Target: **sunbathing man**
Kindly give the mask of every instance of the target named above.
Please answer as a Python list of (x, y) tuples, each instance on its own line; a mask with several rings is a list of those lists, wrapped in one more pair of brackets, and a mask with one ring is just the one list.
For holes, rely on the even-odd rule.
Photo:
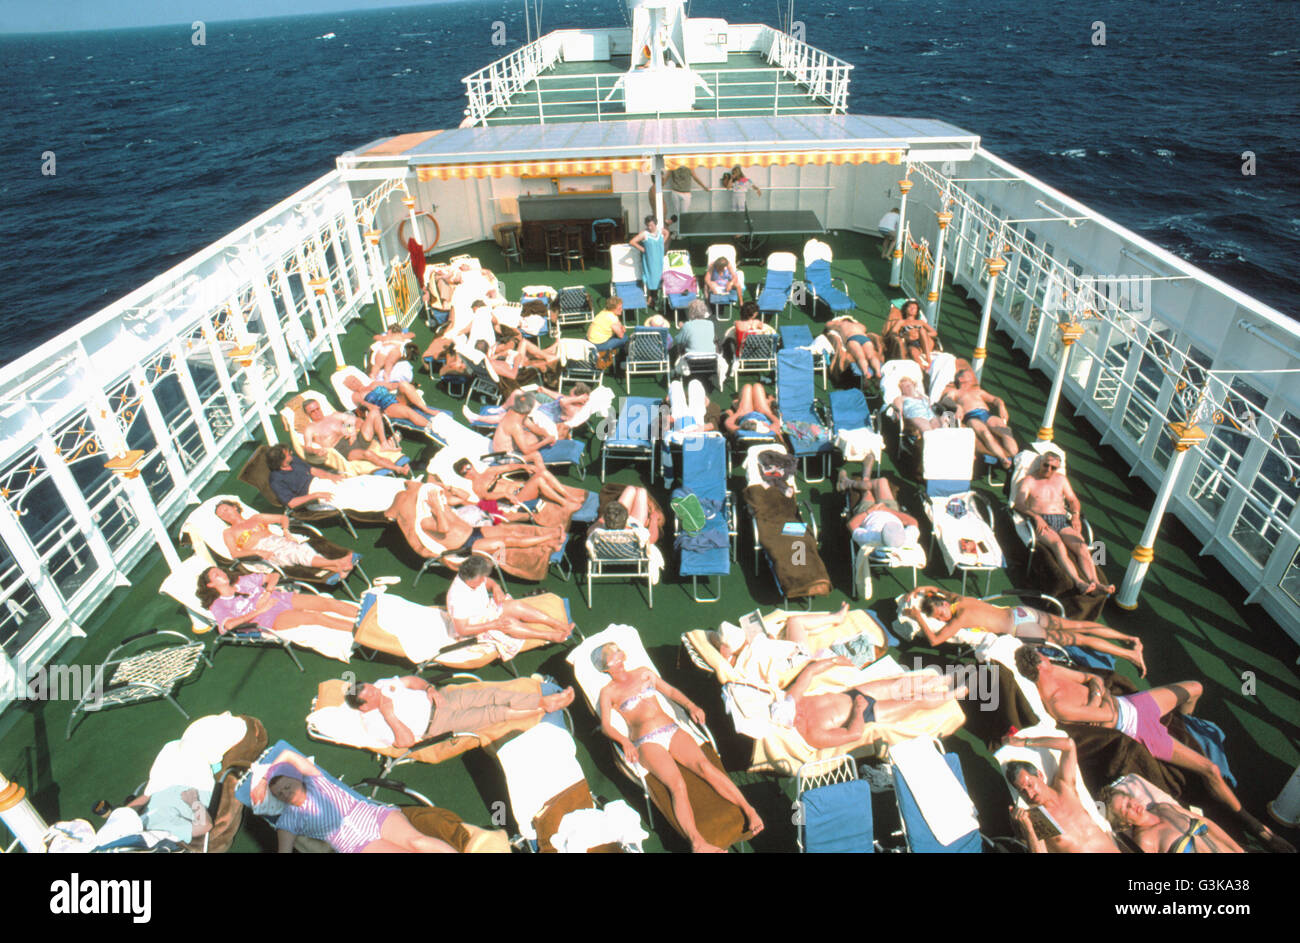
[(882, 364), (879, 339), (868, 333), (866, 326), (849, 316), (840, 316), (829, 321), (824, 332), (836, 347), (836, 357), (831, 371), (838, 376), (847, 371), (853, 363), (857, 365), (864, 379), (879, 377)]
[(953, 382), (945, 389), (941, 403), (955, 410), (958, 422), (963, 423), (975, 431), (979, 450), (995, 458), (1006, 470), (1012, 467), (1012, 456), (1018, 453), (1019, 447), (1008, 426), (1009, 416), (1004, 401), (980, 388), (973, 370), (963, 369), (957, 372)]
[[(490, 465), (479, 471), (469, 459), (462, 459), (453, 464), (453, 471), (471, 482), (473, 493), (480, 501), (505, 502), (520, 504), (539, 498), (560, 505), (569, 515), (583, 506), (587, 493), (582, 489), (565, 487), (549, 470), (522, 463), (511, 463)], [(506, 479), (506, 475), (522, 471), (530, 474), (525, 481)]]
[(268, 472), (268, 487), (282, 506), (293, 509), (316, 501), (324, 502), (344, 510), (360, 513), (381, 513), (393, 503), (395, 497), (403, 488), (403, 483), (391, 476), (360, 475), (347, 478), (317, 466), (310, 466), (295, 455), (285, 445), (277, 445), (269, 448), (264, 456)]
[(1107, 593), (1113, 594), (1116, 588), (1110, 584), (1102, 584), (1089, 547), (1083, 536), (1081, 504), (1070, 485), (1062, 467), (1062, 458), (1053, 451), (1036, 458), (1033, 468), (1019, 483), (1013, 507), (1033, 522), (1036, 536), (1049, 548), (1081, 593), (1092, 593), (1099, 587)]
[[(352, 571), (356, 557), (350, 552), (337, 559), (327, 558), (316, 552), (307, 541), (294, 538), (290, 533), (290, 524), (288, 516), (256, 513), (244, 518), (242, 507), (235, 501), (220, 501), (214, 508), (215, 516), (228, 525), (223, 532), (224, 543), (232, 559), (259, 558), (278, 566), (302, 566), (331, 571), (345, 577)], [(276, 534), (269, 529), (272, 524), (278, 525), (283, 534)]]
[[(410, 474), (410, 465), (397, 465), (369, 447), (373, 440), (366, 437), (356, 416), (349, 412), (337, 413), (326, 416), (319, 401), (309, 398), (303, 401), (303, 410), (310, 421), (303, 431), (303, 448), (308, 455), (325, 456), (331, 449), (337, 449), (348, 461), (363, 461), (399, 474)], [(381, 422), (380, 428), (379, 445), (381, 449), (393, 450), (395, 445), (383, 441)]]
[(407, 343), (414, 340), (414, 333), (402, 330), (397, 323), (386, 325), (385, 333), (373, 335), (373, 343), (371, 347), (371, 363), (369, 376), (372, 381), (381, 373), (390, 371), (395, 364), (402, 360)]
[(560, 527), (547, 528), (526, 524), (493, 525), (474, 527), (457, 514), (442, 487), (411, 482), (396, 498), (386, 512), (386, 516), (397, 523), (413, 549), (427, 558), (441, 555), (429, 544), (442, 548), (441, 553), (467, 554), (473, 551), (490, 554), (505, 550), (541, 547), (553, 553), (563, 545), (565, 531)]
[(454, 632), (463, 639), (497, 631), (516, 639), (540, 639), (553, 642), (566, 641), (576, 626), (556, 619), (527, 603), (510, 598), (490, 576), (492, 564), (487, 557), (476, 553), (462, 564), (447, 593), (447, 611)]
[[(915, 592), (920, 605), (906, 609), (905, 614), (916, 620), (929, 643), (937, 647), (962, 629), (980, 630), (1039, 643), (1046, 641), (1062, 647), (1076, 646), (1090, 649), (1129, 661), (1137, 667), (1141, 677), (1146, 674), (1141, 640), (1094, 622), (1068, 619), (1024, 605), (1009, 607), (995, 606), (978, 599), (947, 593), (935, 587), (921, 587)], [(932, 632), (922, 614), (944, 622), (939, 632)]]
[(1051, 716), (1059, 722), (1089, 724), (1117, 730), (1146, 747), (1156, 759), (1193, 772), (1201, 777), (1211, 794), (1236, 814), (1247, 830), (1273, 851), (1294, 852), (1295, 849), (1247, 812), (1227, 784), (1218, 766), (1211, 760), (1174, 739), (1160, 719), (1175, 710), (1187, 716), (1192, 714), (1203, 692), (1201, 682), (1185, 681), (1119, 697), (1110, 693), (1099, 676), (1054, 665), (1035, 646), (1024, 645), (1015, 652), (1015, 665), (1021, 675), (1036, 685)]
[(834, 749), (860, 741), (867, 723), (894, 724), (903, 721), (921, 705), (929, 707), (966, 696), (967, 688), (955, 685), (955, 677), (922, 675), (888, 678), (863, 683), (847, 690), (808, 695), (807, 690), (816, 677), (837, 666), (853, 666), (846, 656), (811, 661), (785, 690), (785, 698), (772, 704), (771, 711), (774, 722), (797, 730), (808, 744), (816, 749)]
[(814, 658), (832, 658), (835, 654), (828, 648), (812, 648), (811, 635), (843, 624), (848, 617), (849, 605), (845, 602), (837, 612), (790, 614), (776, 637), (761, 631), (750, 640), (744, 630), (730, 623), (724, 623), (720, 630), (707, 633), (708, 639), (728, 663), (735, 666), (742, 654), (750, 664), (754, 659), (770, 668), (765, 675), (790, 673), (803, 667)]
[(350, 392), (352, 405), (372, 414), (378, 413), (393, 419), (406, 420), (421, 428), (428, 427), (430, 416), (421, 399), (408, 398), (406, 393), (393, 391), (386, 385), (377, 380), (364, 384), (360, 379), (349, 375), (344, 381), (345, 388)]
[[(859, 546), (869, 545), (887, 548), (898, 548), (915, 544), (919, 539), (919, 526), (916, 518), (898, 509), (898, 502), (890, 496), (867, 505), (868, 498), (864, 498), (858, 507), (867, 506), (849, 518), (848, 527), (853, 541)], [(876, 482), (884, 495), (892, 495), (884, 478)]]
[(590, 401), (591, 391), (587, 384), (579, 382), (573, 385), (570, 394), (564, 394), (542, 387), (532, 390), (519, 389), (511, 393), (502, 406), (488, 407), (481, 413), (474, 413), (467, 405), (462, 407), (462, 413), (471, 424), (488, 425), (498, 425), (517, 400), (524, 395), (533, 395), (534, 411), (530, 415), (536, 419), (543, 417), (555, 425), (554, 435), (559, 439), (571, 439), (571, 423)]
[[(593, 523), (592, 527), (614, 530), (620, 530), (629, 526), (640, 529), (649, 544), (657, 544), (663, 527), (666, 522), (664, 516), (650, 499), (647, 489), (640, 486), (626, 486), (617, 499), (605, 504), (600, 515)], [(617, 508), (623, 508), (624, 514), (618, 513)]]
[(377, 744), (405, 749), (422, 740), (451, 732), (473, 732), (510, 721), (540, 717), (568, 706), (575, 699), (572, 687), (550, 695), (490, 687), (474, 688), (454, 687), (440, 691), (418, 676), (384, 678), (374, 684), (363, 683), (345, 697), (346, 704), (362, 713), (363, 726)]
[(909, 358), (915, 362), (925, 371), (929, 370), (930, 360), (938, 336), (937, 332), (921, 315), (918, 302), (909, 299), (901, 306), (901, 317), (888, 319), (883, 330), (886, 350), (900, 358)]
[(541, 450), (555, 443), (559, 437), (548, 431), (532, 414), (537, 402), (531, 394), (525, 393), (517, 397), (509, 409), (502, 414), (492, 440), (492, 450), (500, 452), (516, 452), (524, 456), (525, 460), (539, 465), (543, 464), (540, 455)]
[(892, 403), (893, 410), (907, 432), (918, 435), (930, 430), (944, 427), (948, 424), (935, 414), (935, 410), (928, 399), (920, 395), (915, 382), (911, 377), (903, 377), (898, 384), (899, 394)]
[(1105, 802), (1109, 819), (1115, 828), (1127, 830), (1144, 853), (1243, 853), (1244, 849), (1219, 826), (1208, 818), (1193, 814), (1175, 803), (1160, 801), (1153, 796), (1148, 800), (1141, 782), (1113, 784), (1102, 791), (1100, 798)]
[[(1118, 853), (1119, 849), (1112, 838), (1094, 820), (1085, 809), (1076, 788), (1077, 754), (1074, 742), (1068, 737), (1048, 737), (1024, 738), (1011, 736), (1004, 741), (1008, 745), (1059, 750), (1061, 754), (1056, 774), (1049, 785), (1035, 766), (1023, 761), (1012, 761), (1005, 766), (1004, 774), (1008, 782), (1029, 805), (1029, 809), (1011, 807), (1012, 820), (1019, 826), (1032, 853)], [(1039, 836), (1035, 830), (1030, 809), (1042, 809), (1050, 818), (1045, 824), (1055, 823), (1060, 834)]]
[(731, 410), (723, 414), (723, 426), (731, 434), (742, 430), (750, 432), (767, 432), (779, 438), (783, 437), (782, 424), (777, 407), (761, 383), (749, 383), (742, 387), (738, 396), (733, 399)]

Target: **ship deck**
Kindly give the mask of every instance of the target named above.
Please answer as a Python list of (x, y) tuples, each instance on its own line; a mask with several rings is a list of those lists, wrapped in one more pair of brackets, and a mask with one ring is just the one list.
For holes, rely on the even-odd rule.
[[(1300, 760), (1300, 692), (1293, 644), (1259, 607), (1246, 607), (1243, 592), (1174, 519), (1166, 519), (1137, 612), (1107, 606), (1107, 624), (1142, 637), (1153, 683), (1199, 678), (1208, 682), (1199, 712), (1224, 727), (1243, 802), (1258, 815)], [(187, 723), (163, 700), (87, 715), (65, 742), (69, 702), (16, 702), (0, 719), (0, 770), (24, 787), (47, 821), (88, 817), (97, 798), (119, 802), (145, 780), (159, 747), (182, 733)], [(729, 770), (744, 771), (751, 749), (724, 714), (716, 683), (680, 655), (679, 635), (781, 603), (766, 571), (756, 572), (744, 537), (719, 603), (697, 606), (676, 576), (672, 554), (653, 609), (646, 608), (642, 589), (619, 581), (601, 584), (589, 612), (580, 585), (550, 575), (541, 587), (570, 597), (578, 625), (589, 633), (615, 622), (635, 623), (662, 674), (705, 708)], [(177, 692), (191, 718), (227, 710), (259, 716), (273, 741), (282, 737), (315, 757), (324, 768), (351, 782), (376, 773), (375, 763), (360, 751), (309, 741), (303, 721), (319, 681), (339, 675), (344, 666), (303, 651), (303, 674), (278, 650), (225, 647), (204, 672)], [(1071, 454), (1070, 477), (1110, 557), (1108, 576), (1117, 583), (1154, 497), (1063, 403), (1056, 423), (1057, 441)], [(132, 585), (118, 589), (85, 627), (89, 637), (66, 646), (57, 662), (96, 664), (125, 636), (154, 627), (186, 630), (189, 621), (174, 603), (157, 593), (167, 567), (157, 554), (130, 574)], [(499, 768), (480, 750), (437, 766), (400, 766), (397, 777), (476, 824), (486, 825), (507, 792)], [(996, 333), (990, 338), (986, 385), (1007, 400), (1019, 440), (1032, 440), (1049, 390), (1048, 378), (1029, 372), (1025, 358)], [(843, 277), (868, 324), (878, 330), (888, 303), (887, 263), (879, 260), (874, 237), (833, 235), (835, 275)], [(983, 743), (964, 727), (946, 741), (960, 758), (985, 834), (1008, 834), (1007, 791)], [(448, 577), (435, 570), (412, 589), (412, 556), (395, 533), (359, 527), (359, 546), (369, 575), (401, 574), (400, 594), (431, 604), (448, 586)], [(580, 761), (595, 795), (643, 809), (638, 787), (618, 773), (594, 718), (580, 702), (573, 707)], [(758, 852), (794, 850), (793, 782), (732, 772), (769, 827), (752, 845)], [(945, 294), (939, 329), (947, 349), (968, 355), (975, 342), (979, 309), (950, 288)], [(608, 284), (608, 271), (544, 272), (532, 265), (502, 276), (513, 297), (524, 283), (585, 284), (600, 296)], [(825, 536), (822, 548), (846, 545), (839, 497), (827, 482), (808, 488)], [(567, 684), (564, 650), (553, 646), (516, 659), (519, 672), (548, 672)], [(836, 590), (814, 607), (826, 611), (846, 600), (850, 580), (845, 553), (825, 553)], [(244, 852), (273, 850), (271, 829), (249, 817), (232, 848)], [(256, 498), (234, 475), (254, 446), (250, 444), (231, 460), (230, 477), (213, 483), (202, 496), (223, 493)], [(901, 584), (888, 575), (877, 579), (874, 607), (888, 625)], [(376, 320), (373, 312), (344, 339), (349, 362), (359, 363)], [(350, 667), (362, 681), (404, 672), (381, 658), (373, 662), (355, 659)], [(684, 843), (657, 821), (646, 850), (684, 851)], [(495, 271), (506, 272), (495, 243), (465, 247)], [(956, 590), (961, 580), (947, 577), (937, 556), (921, 579)], [(924, 646), (906, 645), (892, 654), (909, 665), (917, 654), (931, 663), (944, 660)], [(876, 796), (877, 835), (894, 819), (891, 796)], [(632, 381), (637, 395), (664, 395), (662, 381), (643, 378)], [(328, 357), (317, 362), (313, 385), (330, 396)], [(426, 394), (434, 405), (460, 408), (425, 378)], [(639, 470), (619, 465), (611, 480), (636, 483)], [(1013, 586), (1013, 570), (994, 575), (993, 592)], [(488, 680), (508, 677), (503, 667), (482, 670)], [(807, 314), (796, 311), (782, 323), (808, 322)], [(347, 534), (335, 527), (326, 535), (346, 544)], [(761, 270), (747, 268), (747, 284), (755, 284)], [(663, 503), (668, 497), (658, 482), (651, 490)], [(428, 330), (417, 323), (417, 338), (427, 344)], [(421, 447), (408, 439), (405, 450), (414, 456)], [(902, 503), (915, 502), (915, 482)], [(898, 477), (887, 457), (883, 471)], [(585, 485), (598, 488), (594, 471)]]
[[(603, 121), (625, 119), (623, 90), (615, 84), (630, 69), (630, 57), (625, 55), (594, 62), (557, 62), (514, 94), (505, 108), (492, 112), (486, 124), (536, 124), (540, 121)], [(693, 110), (663, 113), (661, 117), (696, 117), (719, 116), (732, 118), (780, 114), (832, 114), (832, 108), (825, 100), (812, 97), (809, 88), (756, 52), (730, 52), (725, 63), (696, 65), (695, 69), (707, 83), (713, 95), (699, 91)]]

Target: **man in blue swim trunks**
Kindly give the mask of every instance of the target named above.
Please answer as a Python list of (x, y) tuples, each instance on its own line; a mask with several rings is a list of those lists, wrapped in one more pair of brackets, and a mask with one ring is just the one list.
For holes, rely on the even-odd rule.
[(1104, 582), (1092, 558), (1091, 550), (1083, 536), (1081, 503), (1073, 491), (1063, 470), (1061, 455), (1053, 450), (1037, 458), (1031, 470), (1017, 486), (1013, 507), (1034, 524), (1036, 537), (1050, 550), (1081, 593), (1091, 593), (1099, 588), (1108, 593), (1114, 593), (1116, 587)]
[(946, 388), (940, 403), (942, 407), (954, 410), (959, 421), (975, 431), (978, 450), (983, 454), (993, 456), (1006, 470), (1012, 468), (1012, 457), (1021, 450), (1009, 427), (1009, 414), (1003, 401), (980, 387), (972, 369), (962, 369), (957, 372), (953, 383)]
[(828, 322), (825, 334), (835, 346), (837, 353), (832, 373), (838, 375), (856, 365), (865, 379), (879, 376), (882, 364), (880, 353), (881, 347), (878, 336), (870, 334), (865, 326), (850, 316), (841, 316)]
[(422, 428), (427, 426), (431, 417), (429, 413), (424, 412), (404, 402), (400, 390), (396, 392), (389, 389), (379, 381), (364, 383), (358, 377), (349, 377), (344, 380), (344, 385), (351, 395), (351, 405), (369, 412), (373, 410), (391, 419), (402, 419)]

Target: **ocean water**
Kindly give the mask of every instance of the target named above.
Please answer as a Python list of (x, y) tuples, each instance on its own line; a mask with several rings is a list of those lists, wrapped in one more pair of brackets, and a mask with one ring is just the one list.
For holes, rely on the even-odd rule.
[[(459, 124), (465, 104), (460, 78), (520, 44), (524, 35), (522, 3), (493, 1), (207, 25), (206, 45), (194, 46), (189, 25), (124, 31), (0, 37), (4, 111), (0, 116), (0, 194), (5, 234), (0, 259), (0, 361), (9, 361), (137, 287), (329, 170), (337, 154), (385, 135)], [(855, 113), (938, 117), (981, 135), (988, 149), (1248, 293), (1293, 316), (1300, 283), (1300, 169), (1295, 146), (1300, 105), (1300, 4), (1281, 0), (1205, 0), (1028, 4), (1020, 0), (809, 0), (795, 5), (809, 42), (855, 64), (850, 105)], [(621, 2), (554, 1), (546, 6), (543, 28), (624, 25)], [(778, 4), (695, 0), (690, 14), (775, 24)], [(494, 21), (505, 23), (507, 47), (492, 45)], [(1255, 154), (1255, 175), (1242, 174), (1244, 151)], [(1105, 23), (1105, 46), (1093, 45), (1096, 20)], [(42, 174), (47, 152), (53, 152), (56, 174)]]

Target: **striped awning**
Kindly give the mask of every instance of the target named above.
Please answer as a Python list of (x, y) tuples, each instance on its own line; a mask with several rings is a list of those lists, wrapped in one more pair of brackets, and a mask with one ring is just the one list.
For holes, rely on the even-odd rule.
[(797, 151), (776, 151), (741, 153), (710, 153), (665, 155), (665, 166), (670, 170), (680, 167), (722, 167), (727, 168), (738, 165), (749, 167), (863, 164), (876, 164), (881, 163), (900, 164), (906, 155), (903, 149), (846, 149), (840, 150)]
[(649, 163), (644, 157), (623, 157), (619, 158), (607, 158), (542, 161), (533, 161), (428, 165), (416, 165), (417, 180), (423, 181), (476, 178), (576, 176), (648, 171)]

